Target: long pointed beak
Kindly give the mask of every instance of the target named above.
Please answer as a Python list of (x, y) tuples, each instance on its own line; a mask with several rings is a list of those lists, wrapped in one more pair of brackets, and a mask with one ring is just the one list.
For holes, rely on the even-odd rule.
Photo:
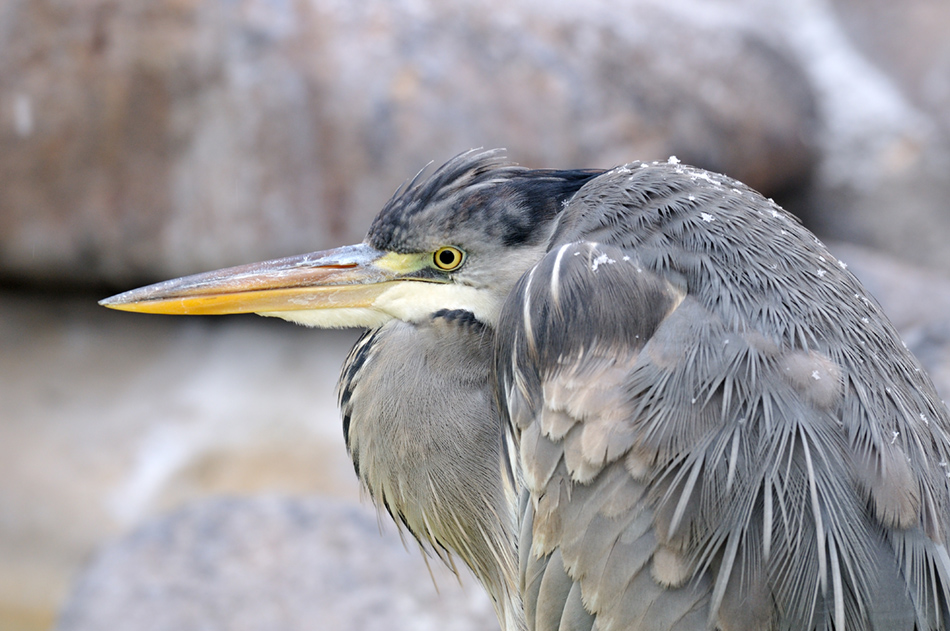
[(387, 260), (399, 255), (387, 255), (363, 243), (330, 250), (223, 269), (162, 282), (130, 291), (102, 300), (99, 304), (114, 309), (136, 312), (166, 314), (205, 314), (266, 313), (318, 309), (370, 308), (376, 298), (411, 269), (400, 269)]

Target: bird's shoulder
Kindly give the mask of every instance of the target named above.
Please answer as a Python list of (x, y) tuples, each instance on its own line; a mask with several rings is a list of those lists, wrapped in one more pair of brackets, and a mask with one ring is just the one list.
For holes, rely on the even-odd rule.
[(723, 177), (671, 164), (619, 168), (589, 182), (566, 206), (547, 255), (519, 281), (506, 302), (496, 334), (497, 388), (516, 440), (528, 498), (522, 524), (521, 567), (526, 613), (537, 629), (557, 628), (563, 617), (621, 625), (637, 620), (648, 628), (706, 628), (710, 623), (768, 628), (777, 623), (807, 628), (821, 620), (858, 627), (916, 621), (923, 629), (946, 613), (950, 565), (942, 545), (947, 535), (947, 413), (873, 300), (810, 233), (772, 203)]

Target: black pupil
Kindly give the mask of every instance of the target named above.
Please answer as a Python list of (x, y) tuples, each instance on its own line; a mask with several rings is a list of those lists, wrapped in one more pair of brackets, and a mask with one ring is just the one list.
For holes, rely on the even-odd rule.
[(455, 256), (453, 252), (449, 250), (444, 250), (439, 253), (439, 259), (441, 264), (447, 267), (452, 265), (455, 261)]

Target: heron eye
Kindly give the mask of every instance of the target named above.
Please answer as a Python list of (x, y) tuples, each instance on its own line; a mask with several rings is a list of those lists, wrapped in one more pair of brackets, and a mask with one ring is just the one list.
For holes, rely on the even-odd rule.
[(464, 256), (463, 252), (456, 248), (448, 246), (444, 246), (435, 251), (433, 258), (435, 266), (442, 270), (449, 271), (456, 269), (461, 266), (464, 260)]

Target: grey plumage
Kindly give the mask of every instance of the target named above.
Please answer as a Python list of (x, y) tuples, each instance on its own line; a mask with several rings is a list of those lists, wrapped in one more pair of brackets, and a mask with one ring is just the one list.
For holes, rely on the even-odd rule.
[[(581, 189), (565, 209), (545, 259), (515, 287), (500, 320), (499, 345), (514, 352), (498, 356), (499, 387), (504, 400), (526, 399), (512, 419), (516, 432), (540, 424), (548, 410), (566, 412), (576, 423), (563, 438), (549, 433), (547, 439), (564, 447), (564, 467), (546, 480), (529, 482), (533, 515), (532, 541), (539, 555), (560, 551), (602, 629), (625, 628), (660, 605), (670, 625), (641, 628), (684, 628), (698, 603), (705, 609), (703, 626), (725, 629), (841, 629), (944, 628), (949, 590), (946, 564), (948, 417), (931, 384), (870, 296), (817, 240), (782, 210), (734, 180), (676, 164), (632, 164), (605, 174)], [(642, 525), (619, 525), (605, 537), (585, 521), (576, 529), (568, 515), (589, 512), (620, 486), (644, 498), (627, 515), (650, 513), (652, 581), (646, 581), (642, 551), (624, 546), (624, 538), (642, 537)], [(596, 545), (630, 557), (621, 576), (604, 586)], [(575, 378), (576, 391), (553, 397), (548, 392), (572, 373), (596, 378)], [(586, 300), (566, 300), (555, 309), (554, 283)], [(552, 271), (561, 244), (568, 244), (556, 276)], [(626, 582), (628, 590), (618, 598), (616, 582)], [(598, 297), (609, 288), (616, 301)], [(535, 308), (526, 314), (520, 306), (529, 301)], [(644, 299), (655, 309), (643, 314)], [(624, 463), (628, 479), (617, 472)]]
[[(502, 461), (501, 418), (491, 393), (490, 372), (493, 335), (465, 311), (443, 311), (418, 324), (395, 320), (367, 333), (356, 343), (345, 364), (339, 390), (346, 442), (357, 471), (376, 504), (386, 509), (398, 524), (408, 529), (424, 548), (451, 564), (449, 553), (456, 552), (495, 597), (496, 609), (501, 619), (518, 617), (505, 609), (517, 600), (514, 580), (517, 564), (515, 553), (516, 514), (510, 496), (513, 492), (500, 468)], [(400, 372), (380, 369), (397, 354), (402, 366)], [(408, 388), (402, 373), (414, 374), (416, 382), (410, 386), (425, 387), (425, 393)]]
[[(940, 628), (946, 619), (948, 579), (942, 544), (947, 534), (947, 416), (932, 387), (870, 296), (818, 241), (780, 208), (734, 180), (676, 164), (631, 164), (591, 179), (554, 215), (534, 215), (536, 234), (552, 233), (540, 262), (526, 270), (506, 301), (496, 328), (496, 384), (502, 412), (511, 411), (512, 434), (519, 441), (521, 468), (529, 495), (521, 538), (522, 584), (528, 628), (557, 629), (562, 620), (594, 615), (598, 629), (655, 628), (789, 629), (852, 628)], [(458, 186), (482, 177), (481, 196), (512, 210), (508, 195), (494, 196), (490, 186), (511, 186), (515, 171), (499, 171), (495, 183), (485, 156), (465, 156), (472, 175), (451, 180)], [(448, 194), (449, 204), (489, 216), (472, 223), (498, 225), (510, 220)], [(426, 398), (432, 390), (425, 380), (412, 380), (406, 399)]]
[[(507, 630), (904, 630), (944, 630), (950, 617), (950, 413), (875, 301), (817, 239), (781, 208), (733, 179), (675, 163), (634, 163), (608, 171), (529, 170), (507, 164), (498, 152), (473, 152), (456, 157), (427, 178), (420, 175), (392, 198), (374, 222), (363, 246), (177, 281), (110, 299), (109, 306), (168, 312), (224, 312), (197, 299), (220, 285), (224, 291), (301, 291), (330, 286), (324, 316), (303, 314), (267, 294), (262, 312), (321, 327), (373, 322), (344, 365), (339, 389), (347, 444), (360, 478), (375, 500), (426, 549), (448, 561), (454, 553), (473, 569), (494, 600), (501, 624)], [(337, 288), (348, 283), (377, 283), (342, 307)], [(272, 269), (304, 280), (259, 282), (258, 271)], [(360, 281), (349, 272), (362, 266), (373, 272)]]

